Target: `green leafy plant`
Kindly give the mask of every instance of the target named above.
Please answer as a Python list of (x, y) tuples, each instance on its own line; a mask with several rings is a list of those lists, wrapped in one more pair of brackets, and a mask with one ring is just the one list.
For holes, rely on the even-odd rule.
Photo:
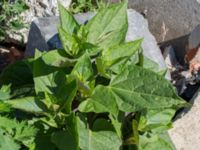
[(13, 33), (25, 27), (25, 24), (23, 22), (22, 17), (20, 17), (20, 14), (26, 10), (28, 9), (28, 7), (23, 0), (16, 0), (12, 2), (13, 1), (5, 0), (1, 0), (0, 3), (0, 41), (4, 40), (6, 35), (7, 35), (7, 32), (12, 33)]
[[(174, 88), (169, 81), (165, 79), (165, 71), (159, 70), (157, 64), (143, 56), (141, 46), (142, 38), (135, 41), (125, 42), (125, 38), (128, 27), (127, 12), (127, 2), (111, 5), (107, 8), (99, 10), (97, 14), (85, 25), (79, 25), (74, 18), (63, 6), (59, 5), (60, 15), (60, 25), (58, 28), (59, 34), (63, 49), (46, 52), (35, 51), (35, 57), (20, 61), (7, 67), (0, 76), (0, 84), (2, 87), (0, 93), (4, 97), (1, 99), (0, 136), (6, 143), (12, 142), (11, 146), (13, 150), (18, 149), (21, 145), (24, 149), (73, 150), (124, 150), (128, 149), (143, 150), (171, 150), (175, 149), (166, 131), (172, 127), (172, 119), (177, 109), (186, 105), (185, 101), (178, 97)], [(18, 133), (18, 129), (25, 135), (21, 134), (22, 138), (15, 138), (21, 136), (12, 132), (14, 131)], [(11, 127), (6, 125), (8, 122), (13, 122)], [(9, 138), (3, 136), (4, 131)], [(28, 128), (31, 132), (27, 133)], [(26, 136), (31, 138), (24, 139)]]

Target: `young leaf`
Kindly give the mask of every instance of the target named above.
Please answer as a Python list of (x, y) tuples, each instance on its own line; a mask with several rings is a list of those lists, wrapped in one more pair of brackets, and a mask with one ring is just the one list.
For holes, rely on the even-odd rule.
[(79, 110), (85, 112), (109, 112), (115, 116), (119, 110), (126, 112), (131, 112), (140, 111), (146, 109), (157, 109), (166, 108), (181, 107), (187, 103), (177, 96), (172, 86), (164, 77), (160, 76), (153, 72), (136, 66), (128, 66), (118, 75), (111, 80), (110, 85), (106, 86), (98, 85), (95, 89), (93, 93), (90, 98), (83, 102), (79, 106)]
[(127, 13), (127, 2), (122, 2), (124, 3), (113, 5), (110, 6), (110, 7), (102, 9), (96, 14), (96, 16), (91, 19), (86, 25), (86, 30), (88, 31), (87, 42), (91, 43), (92, 44), (96, 44), (102, 48), (106, 48), (110, 47), (114, 45), (121, 44), (119, 43), (124, 42), (128, 26)]
[[(127, 62), (130, 58), (131, 57), (140, 50), (142, 39), (139, 39), (134, 41), (122, 44), (106, 49), (102, 51), (102, 55), (100, 59), (98, 60), (97, 61), (97, 66), (98, 70), (100, 68), (99, 72), (102, 73), (100, 72), (104, 73), (101, 75), (105, 75), (106, 70), (109, 69), (116, 73), (122, 72), (121, 71), (125, 66)], [(103, 72), (101, 71), (104, 70)], [(102, 62), (99, 62), (100, 61)], [(100, 65), (101, 64), (103, 65)], [(99, 67), (100, 66), (102, 67)]]
[(11, 110), (11, 106), (8, 104), (0, 101), (0, 113), (5, 112), (10, 112)]
[(139, 129), (137, 129), (144, 132), (147, 131), (154, 130), (159, 131), (163, 131), (169, 129), (171, 126), (171, 121), (174, 116), (176, 111), (173, 109), (163, 109), (159, 110), (160, 109), (156, 110), (150, 110), (142, 112), (140, 117), (139, 124)]
[(0, 100), (8, 100), (11, 96), (11, 91), (10, 87), (11, 89), (11, 84), (9, 85), (3, 85), (0, 90)]
[(168, 133), (166, 131), (165, 133), (159, 134), (150, 133), (146, 133), (142, 135), (140, 135), (139, 148), (139, 150), (159, 150), (157, 149), (162, 150), (175, 150), (175, 148), (172, 142), (169, 137)]
[(64, 6), (62, 6), (59, 2), (58, 5), (60, 17), (61, 26), (64, 30), (66, 32), (71, 35), (76, 32), (79, 28), (79, 26), (72, 14), (65, 9)]
[(61, 38), (61, 42), (64, 49), (68, 55), (73, 56), (77, 55), (79, 51), (79, 46), (80, 42), (79, 44), (77, 37), (76, 39), (75, 36), (71, 35), (67, 32), (61, 27), (58, 28), (58, 29), (60, 40)]
[(122, 44), (106, 49), (102, 51), (102, 55), (101, 57), (103, 61), (105, 66), (108, 67), (109, 67), (121, 61), (121, 60), (129, 58), (140, 49), (142, 40), (140, 39), (138, 40), (134, 40), (136, 41), (129, 42)]
[(76, 76), (80, 81), (84, 82), (88, 81), (89, 78), (92, 77), (93, 74), (93, 70), (90, 58), (88, 54), (86, 52), (77, 62), (72, 71), (72, 74)]

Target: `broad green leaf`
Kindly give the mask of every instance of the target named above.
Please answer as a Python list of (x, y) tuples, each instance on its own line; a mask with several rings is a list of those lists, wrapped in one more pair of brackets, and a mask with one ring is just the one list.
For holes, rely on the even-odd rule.
[(8, 100), (11, 96), (11, 91), (10, 87), (11, 89), (11, 84), (7, 85), (3, 85), (0, 90), (0, 100)]
[(121, 43), (122, 42), (124, 42), (128, 26), (127, 13), (127, 2), (123, 2), (123, 3), (112, 5), (106, 8), (99, 10), (99, 11), (86, 25), (86, 30), (88, 31), (87, 42), (88, 42), (92, 44), (96, 44), (101, 47), (103, 48), (107, 48)]
[(65, 131), (58, 131), (52, 134), (52, 138), (51, 138), (53, 143), (60, 149), (58, 150), (67, 150), (65, 149), (72, 150), (78, 150), (79, 148), (78, 134), (77, 127), (77, 120), (74, 114), (71, 114), (71, 115), (67, 117), (66, 124), (67, 122), (66, 129)]
[(70, 14), (70, 12), (65, 9), (64, 6), (62, 6), (59, 2), (58, 5), (60, 16), (60, 22), (62, 27), (65, 31), (66, 32), (71, 35), (79, 29), (79, 26), (72, 14)]
[(91, 82), (90, 81), (90, 80), (93, 75), (93, 70), (91, 61), (88, 53), (87, 52), (81, 57), (80, 57), (73, 69), (71, 73), (73, 75), (78, 79), (78, 90), (85, 96), (90, 95), (91, 91), (91, 88), (94, 88), (92, 87), (90, 87)]
[(14, 141), (14, 139), (8, 135), (5, 134), (1, 128), (0, 130), (0, 149), (3, 150), (20, 150), (20, 145)]
[(128, 66), (118, 75), (111, 80), (110, 85), (106, 86), (99, 85), (95, 88), (91, 97), (86, 100), (79, 105), (79, 110), (83, 112), (98, 112), (96, 113), (105, 112), (109, 112), (115, 116), (119, 110), (125, 112), (131, 112), (140, 111), (148, 109), (155, 109), (176, 108), (181, 107), (187, 103), (177, 96), (171, 83), (167, 81), (164, 77), (160, 76), (153, 72), (136, 66)]
[(176, 111), (173, 109), (163, 109), (159, 110), (159, 109), (157, 110), (153, 110), (143, 111), (141, 114), (139, 122), (139, 130), (142, 131), (158, 130), (162, 131), (166, 130), (170, 128), (172, 123), (171, 122), (171, 121), (174, 116)]
[(79, 39), (74, 36), (76, 35), (71, 35), (67, 32), (61, 27), (58, 28), (59, 36), (61, 40), (62, 45), (67, 54), (71, 56), (75, 56), (78, 54), (80, 47), (79, 49), (80, 44)]
[(81, 52), (83, 53), (87, 52), (90, 56), (94, 56), (98, 55), (99, 52), (103, 50), (102, 49), (95, 45), (90, 43), (85, 42), (81, 44)]
[(105, 67), (101, 58), (99, 57), (97, 57), (96, 60), (96, 64), (98, 72), (100, 75), (108, 79), (110, 79), (110, 76), (106, 71)]
[(64, 108), (67, 109), (68, 112), (71, 111), (71, 104), (74, 97), (76, 93), (77, 87), (76, 79), (74, 79), (66, 75), (63, 70), (65, 70), (63, 68), (59, 68), (54, 66), (50, 66), (49, 63), (54, 61), (52, 60), (54, 59), (48, 59), (47, 57), (43, 57), (49, 53), (47, 53), (36, 59), (33, 63), (33, 74), (34, 78), (35, 88), (36, 93), (44, 93), (46, 92), (55, 96), (58, 101), (56, 103), (61, 105), (63, 109)]
[(123, 59), (127, 59), (126, 60), (130, 58), (135, 53), (140, 49), (142, 40), (140, 39), (135, 41), (129, 42), (122, 44), (106, 49), (102, 51), (102, 61), (103, 61), (105, 66), (108, 67), (109, 67), (123, 60)]
[(79, 117), (77, 118), (78, 124), (79, 140), (80, 148), (83, 150), (119, 150), (121, 145), (121, 142), (119, 138), (115, 132), (109, 131), (102, 131), (94, 132), (89, 129), (87, 124), (85, 118), (81, 117), (80, 119)]
[(58, 101), (55, 103), (63, 106), (61, 107), (67, 109), (67, 113), (71, 111), (71, 104), (73, 99), (76, 94), (77, 88), (77, 80), (70, 77), (66, 77), (66, 75), (61, 71), (57, 71), (47, 75), (39, 77), (35, 77), (34, 79), (37, 92), (47, 92), (53, 95), (57, 98)]
[(60, 150), (67, 150), (65, 149), (72, 150), (78, 150), (77, 145), (78, 147), (78, 145), (74, 139), (74, 135), (71, 134), (70, 131), (58, 131), (54, 133), (53, 133), (52, 137), (52, 141), (59, 149)]
[(98, 113), (109, 112), (114, 115), (117, 115), (119, 110), (118, 105), (116, 102), (115, 96), (110, 90), (109, 92), (109, 87), (98, 85), (94, 90), (91, 96), (91, 98), (89, 98), (81, 103), (78, 108), (81, 112), (94, 112)]
[(43, 113), (44, 109), (44, 107), (40, 101), (34, 97), (23, 97), (25, 98), (14, 99), (6, 101), (5, 102), (10, 105), (12, 106), (10, 107), (17, 109), (28, 112), (37, 113)]
[[(64, 88), (63, 90), (63, 87), (66, 87), (66, 76), (64, 72), (60, 69), (56, 67), (52, 66), (47, 65), (49, 64), (44, 63), (43, 59), (40, 57), (34, 61), (33, 64), (33, 74), (34, 78), (35, 88), (36, 93), (46, 92), (51, 94), (55, 94), (55, 96), (59, 99), (57, 100), (64, 101), (63, 96), (65, 96), (65, 93), (62, 91), (67, 90)], [(63, 95), (60, 95), (61, 94)]]
[(155, 72), (159, 72), (160, 68), (159, 70), (159, 65), (155, 62), (148, 58), (144, 56), (143, 59), (143, 67), (150, 70)]
[[(167, 68), (165, 69), (161, 69), (158, 63), (157, 63), (149, 58), (145, 56), (141, 53), (139, 53), (139, 66), (143, 66), (142, 67), (150, 70), (157, 73), (158, 74), (162, 76), (165, 76), (167, 72)], [(131, 60), (131, 63), (133, 63), (133, 60)]]
[(166, 132), (162, 134), (160, 134), (146, 133), (142, 135), (140, 135), (139, 148), (139, 150), (175, 150), (175, 148), (172, 142), (169, 137), (168, 133)]
[(93, 74), (93, 70), (91, 61), (89, 56), (86, 52), (77, 62), (72, 71), (72, 74), (76, 76), (81, 82), (85, 82), (87, 81), (91, 78)]
[(78, 88), (78, 84), (76, 79), (73, 78), (75, 77), (69, 76), (68, 75), (67, 81), (66, 92), (68, 93), (64, 93), (66, 98), (66, 102), (65, 100), (64, 103), (62, 107), (63, 108), (65, 109), (66, 113), (69, 113), (67, 114), (71, 113), (72, 109), (72, 101), (73, 101), (75, 96), (76, 96)]
[(48, 150), (55, 150), (56, 148), (55, 144), (53, 142), (52, 144), (51, 137), (51, 133), (50, 132), (46, 133), (41, 133), (37, 135), (35, 141), (34, 140), (35, 148), (32, 149), (35, 150), (44, 150), (48, 148)]
[(95, 131), (115, 131), (113, 126), (112, 125), (110, 121), (102, 118), (95, 120), (93, 124), (92, 130)]
[[(43, 76), (41, 71), (41, 76), (37, 76), (35, 73), (34, 77), (35, 76), (34, 78), (35, 86), (36, 93), (43, 92), (47, 92), (51, 94), (55, 94), (55, 95), (60, 97), (60, 95), (58, 94), (62, 93), (63, 88), (66, 84), (66, 76), (63, 72), (58, 71), (54, 72), (44, 75)], [(61, 94), (64, 95), (64, 94), (65, 93)]]
[[(101, 73), (103, 71), (100, 71), (103, 69), (105, 73), (107, 69), (109, 69), (116, 73), (120, 73), (123, 69), (127, 63), (128, 60), (140, 50), (142, 39), (139, 39), (134, 41), (122, 44), (106, 49), (102, 51), (102, 55), (100, 59), (100, 64), (102, 64), (101, 67), (101, 70), (98, 71)], [(98, 59), (97, 62), (97, 66), (99, 66), (99, 61)], [(103, 76), (105, 74), (104, 72)], [(99, 69), (100, 67), (98, 67), (98, 68)]]
[(40, 59), (34, 59), (36, 60), (32, 62), (35, 63), (33, 62), (38, 61), (40, 63), (44, 63), (46, 65), (54, 67), (61, 67), (59, 68), (73, 66), (76, 62), (78, 60), (74, 59), (69, 59), (66, 53), (64, 52), (66, 51), (60, 50), (51, 50), (53, 51), (48, 51), (50, 52), (40, 54), (40, 56), (38, 58), (40, 57)]

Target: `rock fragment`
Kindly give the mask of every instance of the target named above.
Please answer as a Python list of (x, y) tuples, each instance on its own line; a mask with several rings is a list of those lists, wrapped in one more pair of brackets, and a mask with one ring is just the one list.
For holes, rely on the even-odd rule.
[[(58, 6), (57, 2), (58, 0), (25, 0), (26, 3), (29, 7), (29, 9), (21, 14), (21, 16), (23, 19), (24, 23), (28, 25), (34, 20), (39, 17), (46, 17), (59, 15)], [(22, 42), (25, 43), (27, 42), (28, 30), (30, 28), (24, 28), (15, 33), (9, 34), (7, 35), (10, 36), (6, 38), (6, 41), (18, 44)], [(69, 8), (71, 1), (72, 0), (59, 0), (60, 4), (61, 3), (64, 7)]]
[(183, 113), (179, 114), (176, 119), (173, 125), (173, 128), (169, 130), (169, 133), (175, 146), (177, 150), (196, 150), (200, 148), (200, 125), (200, 89), (199, 89), (194, 96), (190, 103), (191, 103), (191, 107), (184, 109)]

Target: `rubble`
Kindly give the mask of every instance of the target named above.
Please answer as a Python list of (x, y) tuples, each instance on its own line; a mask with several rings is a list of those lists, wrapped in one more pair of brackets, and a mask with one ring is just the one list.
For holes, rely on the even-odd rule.
[(200, 89), (199, 89), (194, 96), (190, 102), (191, 106), (192, 107), (187, 108), (182, 111), (182, 113), (177, 116), (175, 121), (173, 124), (173, 128), (169, 130), (169, 133), (177, 150), (198, 150), (200, 147), (200, 125), (199, 126), (200, 118)]
[[(55, 16), (59, 15), (58, 9), (57, 0), (25, 0), (26, 3), (29, 7), (29, 9), (21, 14), (22, 19), (23, 17), (24, 22), (28, 27), (20, 30), (18, 32), (10, 34), (7, 34), (10, 36), (6, 38), (6, 42), (10, 43), (10, 42), (18, 44), (21, 43), (26, 43), (28, 38), (29, 27), (32, 21), (38, 18), (44, 17)], [(70, 6), (71, 0), (59, 0), (59, 1), (63, 6), (67, 8)]]

